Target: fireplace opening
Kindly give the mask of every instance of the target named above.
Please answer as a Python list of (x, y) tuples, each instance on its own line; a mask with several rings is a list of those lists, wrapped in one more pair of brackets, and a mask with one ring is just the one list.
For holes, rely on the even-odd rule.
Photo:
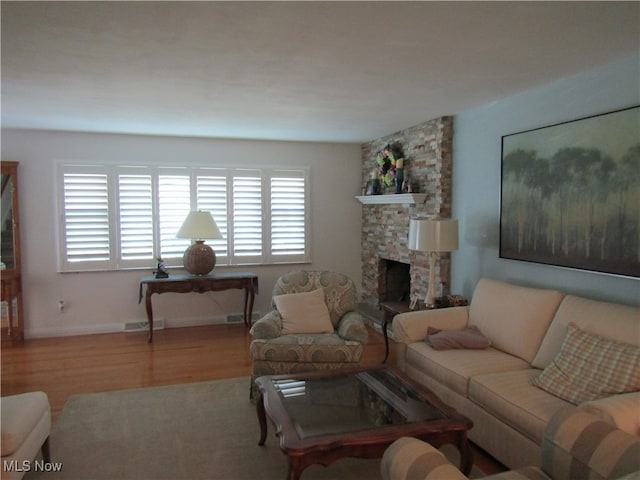
[(379, 297), (380, 301), (409, 301), (410, 297), (411, 283), (410, 268), (410, 264), (400, 262), (386, 259), (381, 259), (380, 270), (380, 283)]

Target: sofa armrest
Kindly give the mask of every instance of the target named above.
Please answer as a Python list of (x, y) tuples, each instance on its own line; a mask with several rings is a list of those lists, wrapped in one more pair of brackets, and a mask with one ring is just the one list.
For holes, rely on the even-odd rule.
[(579, 405), (579, 408), (583, 408), (603, 420), (632, 435), (640, 436), (640, 392), (632, 392), (630, 393), (614, 395), (604, 398), (583, 403)]
[(400, 480), (417, 479), (426, 480), (433, 479), (466, 480), (467, 478), (452, 464), (446, 458), (441, 452), (431, 445), (418, 439), (407, 437), (402, 437), (394, 442), (385, 450), (381, 463), (381, 472), (383, 480)]
[(428, 327), (432, 327), (442, 330), (461, 329), (467, 326), (469, 307), (466, 306), (417, 311), (399, 314), (394, 317), (392, 324), (393, 335), (396, 342), (408, 344), (424, 340), (426, 337)]
[(256, 321), (250, 330), (250, 333), (254, 339), (269, 339), (281, 336), (282, 328), (282, 319), (279, 313), (275, 309), (265, 315), (260, 320)]
[(615, 479), (640, 469), (640, 437), (629, 434), (602, 420), (585, 409), (571, 406), (563, 408), (552, 417), (545, 429), (542, 442), (542, 470), (552, 478), (590, 478)]
[(340, 337), (346, 340), (356, 341), (362, 343), (366, 343), (368, 339), (368, 332), (363, 319), (361, 315), (355, 311), (351, 311), (346, 313), (340, 320), (337, 328), (337, 332)]

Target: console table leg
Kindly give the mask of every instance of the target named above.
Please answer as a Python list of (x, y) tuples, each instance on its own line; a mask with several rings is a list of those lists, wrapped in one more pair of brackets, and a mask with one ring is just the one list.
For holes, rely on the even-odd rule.
[(248, 307), (249, 291), (249, 287), (245, 287), (244, 290), (245, 294), (244, 299), (244, 308), (243, 315), (244, 313), (244, 318), (243, 318), (245, 326), (250, 326), (250, 319), (248, 316)]
[(149, 328), (148, 343), (152, 343), (153, 339), (153, 316), (151, 298), (151, 294), (147, 286), (147, 291), (145, 297), (145, 305)]
[(255, 293), (252, 287), (249, 293), (249, 298), (248, 319), (248, 327), (252, 327), (252, 315), (255, 297)]

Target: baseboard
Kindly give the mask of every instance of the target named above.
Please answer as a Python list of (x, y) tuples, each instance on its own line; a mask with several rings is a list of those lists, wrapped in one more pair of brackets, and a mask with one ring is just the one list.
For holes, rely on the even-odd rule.
[(73, 336), (108, 333), (116, 333), (122, 331), (122, 323), (116, 323), (114, 324), (105, 324), (86, 326), (80, 326), (66, 327), (62, 326), (58, 327), (48, 328), (33, 330), (25, 330), (25, 338), (29, 339), (55, 337)]
[[(127, 333), (139, 332), (148, 330), (148, 323), (146, 318), (142, 319), (133, 319), (123, 322), (85, 326), (63, 326), (33, 330), (25, 330), (25, 338), (28, 339), (85, 335), (122, 332)], [(154, 331), (166, 328), (176, 328), (226, 324), (239, 324), (243, 323), (243, 313), (232, 313), (227, 315), (220, 315), (213, 317), (194, 317), (175, 319), (168, 319), (160, 318), (154, 319)], [(262, 317), (260, 312), (253, 312), (252, 317), (252, 323)]]

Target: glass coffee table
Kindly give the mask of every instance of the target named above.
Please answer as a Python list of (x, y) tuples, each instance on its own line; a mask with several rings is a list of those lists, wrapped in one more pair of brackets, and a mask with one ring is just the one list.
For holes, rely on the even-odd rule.
[(471, 471), (472, 459), (466, 432), (473, 426), (473, 422), (446, 405), (432, 392), (412, 381), (399, 372), (389, 367), (367, 369), (330, 371), (258, 377), (255, 382), (260, 392), (256, 406), (261, 431), (259, 445), (264, 445), (267, 435), (267, 415), (275, 426), (282, 451), (287, 455), (289, 462), (288, 480), (298, 480), (305, 468), (313, 464), (327, 465), (344, 457), (381, 458), (384, 451), (393, 441), (404, 436), (419, 438), (437, 447), (449, 443), (455, 445), (461, 454), (460, 469), (465, 475)]

